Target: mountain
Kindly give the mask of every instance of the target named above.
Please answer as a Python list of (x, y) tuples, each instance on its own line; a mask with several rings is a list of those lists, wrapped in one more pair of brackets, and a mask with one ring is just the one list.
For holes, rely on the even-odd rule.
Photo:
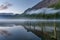
[(13, 19), (24, 18), (24, 15), (20, 14), (8, 13), (0, 13), (0, 19), (6, 19), (4, 18), (9, 19)]
[(0, 17), (2, 15), (15, 15), (12, 13), (0, 13)]
[[(60, 0), (44, 0), (38, 3), (36, 5), (31, 8), (29, 8), (27, 10), (25, 10), (25, 12), (23, 13), (24, 17), (27, 17), (27, 18), (38, 18), (39, 19), (43, 18), (43, 19), (54, 19), (55, 17), (56, 19), (60, 19)], [(43, 9), (44, 11), (42, 11), (43, 13), (41, 13), (41, 9)], [(48, 11), (46, 11), (46, 8)], [(45, 12), (47, 12), (46, 14)], [(49, 11), (49, 10), (51, 10)], [(49, 13), (49, 12), (51, 12)], [(45, 8), (45, 9), (44, 9)], [(52, 13), (51, 13), (52, 12)]]
[(28, 8), (27, 10), (25, 10), (24, 14), (25, 13), (32, 10), (37, 10), (43, 8), (60, 8), (60, 0), (44, 0), (38, 3), (34, 6), (32, 8)]

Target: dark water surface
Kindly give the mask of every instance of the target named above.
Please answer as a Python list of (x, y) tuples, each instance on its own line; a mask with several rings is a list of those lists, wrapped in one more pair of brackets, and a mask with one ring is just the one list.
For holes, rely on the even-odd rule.
[[(53, 37), (54, 35), (54, 25), (55, 27), (56, 25), (57, 38), (59, 40), (60, 40), (60, 22), (54, 22), (55, 21), (52, 22), (48, 21), (50, 22), (44, 21), (45, 22), (38, 21), (34, 20), (36, 21), (2, 21), (4, 20), (0, 21), (0, 40), (50, 40), (49, 36), (50, 38), (50, 36)], [(53, 24), (55, 23), (55, 25)], [(44, 36), (43, 34), (44, 32)]]

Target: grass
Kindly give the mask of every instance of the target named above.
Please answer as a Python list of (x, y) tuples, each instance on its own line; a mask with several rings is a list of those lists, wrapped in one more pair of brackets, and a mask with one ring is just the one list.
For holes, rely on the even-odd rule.
[(60, 9), (60, 0), (59, 2), (48, 7), (51, 8)]

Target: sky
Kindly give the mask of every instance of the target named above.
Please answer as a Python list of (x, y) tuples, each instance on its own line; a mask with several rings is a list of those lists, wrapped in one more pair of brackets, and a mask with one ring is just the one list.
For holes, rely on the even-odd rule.
[(0, 13), (12, 13), (17, 14), (15, 13), (21, 14), (22, 13), (27, 9), (32, 7), (41, 1), (42, 0), (0, 0)]

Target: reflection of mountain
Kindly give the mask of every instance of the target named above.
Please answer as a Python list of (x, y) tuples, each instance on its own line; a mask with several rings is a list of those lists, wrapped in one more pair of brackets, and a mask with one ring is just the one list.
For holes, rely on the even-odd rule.
[[(54, 26), (53, 25), (54, 25), (54, 22), (47, 22), (45, 21), (45, 22), (40, 22), (38, 21), (38, 22), (34, 22), (34, 21), (26, 21), (26, 22), (24, 22), (22, 21), (22, 22), (15, 22), (13, 23), (13, 22), (11, 23), (11, 21), (10, 22), (2, 23), (0, 22), (0, 25), (2, 27), (6, 26), (6, 27), (8, 27), (8, 28), (16, 27), (16, 26), (19, 26), (19, 29), (20, 29), (20, 26), (24, 27), (27, 30), (28, 33), (31, 32), (41, 38), (42, 37), (43, 40), (45, 40), (45, 39), (43, 39), (45, 37), (50, 40), (48, 33), (53, 32), (54, 28), (53, 28)], [(60, 27), (60, 23), (59, 22), (55, 22), (56, 23), (56, 27), (58, 27), (56, 29)], [(6, 32), (5, 31), (2, 32), (7, 35), (11, 35), (8, 33), (6, 34)], [(42, 26), (44, 30), (44, 32), (42, 31)], [(59, 31), (60, 32), (59, 29), (57, 31)], [(45, 34), (43, 35), (43, 33)], [(59, 27), (58, 26), (59, 26)], [(53, 29), (53, 30), (52, 29)], [(58, 33), (58, 32), (57, 32)], [(20, 33), (19, 33), (20, 34)], [(45, 35), (45, 36), (44, 35)]]

